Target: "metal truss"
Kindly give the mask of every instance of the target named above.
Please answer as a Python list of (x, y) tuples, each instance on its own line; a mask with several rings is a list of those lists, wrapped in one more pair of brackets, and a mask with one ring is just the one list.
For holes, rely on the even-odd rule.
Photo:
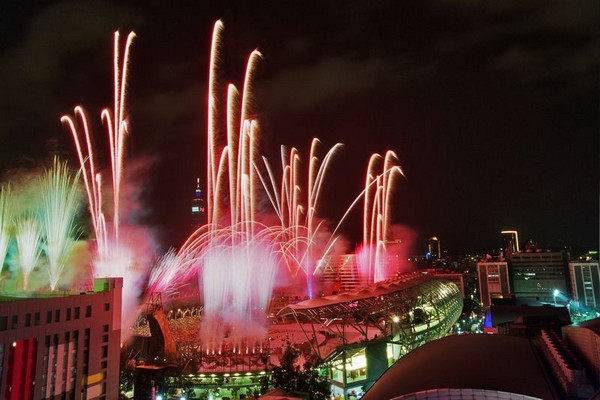
[(295, 320), (301, 328), (314, 353), (319, 359), (323, 359), (317, 339), (317, 333), (330, 337), (336, 337), (340, 339), (343, 346), (347, 345), (347, 329), (351, 328), (360, 334), (360, 342), (372, 341), (375, 336), (400, 344), (409, 351), (427, 342), (446, 334), (459, 317), (462, 309), (462, 296), (459, 288), (451, 282), (426, 276), (420, 276), (415, 278), (382, 282), (356, 291), (304, 301), (284, 307), (278, 313), (278, 318)]

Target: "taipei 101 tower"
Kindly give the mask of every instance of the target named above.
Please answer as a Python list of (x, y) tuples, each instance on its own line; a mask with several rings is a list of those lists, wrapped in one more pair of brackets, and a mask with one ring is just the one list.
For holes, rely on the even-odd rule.
[(191, 209), (191, 227), (193, 231), (206, 223), (206, 208), (204, 200), (202, 195), (202, 191), (200, 187), (200, 180), (198, 177), (194, 197), (192, 200)]

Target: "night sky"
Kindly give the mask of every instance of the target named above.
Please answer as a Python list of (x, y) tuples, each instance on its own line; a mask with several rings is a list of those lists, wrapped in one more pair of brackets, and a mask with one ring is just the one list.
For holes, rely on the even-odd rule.
[[(56, 152), (77, 165), (71, 136), (58, 119), (82, 103), (93, 117), (97, 147), (106, 148), (106, 137), (99, 118), (100, 109), (112, 103), (112, 32), (135, 30), (138, 36), (132, 48), (128, 99), (130, 132), (126, 165), (141, 194), (139, 221), (151, 227), (161, 247), (179, 246), (189, 231), (189, 210), (197, 176), (205, 181), (206, 84), (210, 37), (214, 21), (221, 18), (225, 26), (220, 82), (232, 82), (241, 88), (246, 59), (255, 47), (264, 54), (256, 76), (254, 110), (262, 128), (261, 152), (277, 165), (280, 145), (297, 147), (306, 155), (312, 137), (320, 137), (326, 149), (341, 141), (345, 147), (333, 160), (319, 214), (336, 221), (361, 190), (370, 153), (396, 150), (406, 177), (395, 193), (394, 221), (415, 234), (413, 253), (423, 253), (425, 239), (435, 234), (450, 253), (493, 251), (499, 247), (499, 231), (516, 228), (522, 239), (531, 239), (543, 246), (598, 246), (599, 186), (600, 3), (596, 1), (476, 1), (448, 0), (411, 2), (385, 1), (129, 1), (17, 1), (0, 3), (0, 169), (3, 181), (10, 181), (15, 169), (29, 168), (48, 161)], [(352, 242), (360, 230), (359, 217), (355, 214), (342, 229)]]

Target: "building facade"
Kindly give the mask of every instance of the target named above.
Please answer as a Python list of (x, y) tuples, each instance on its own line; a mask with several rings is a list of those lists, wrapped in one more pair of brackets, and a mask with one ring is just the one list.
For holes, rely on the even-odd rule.
[(74, 294), (58, 292), (42, 293), (27, 293), (28, 297), (0, 296), (0, 398), (14, 400), (37, 399), (117, 399), (119, 391), (119, 359), (120, 355), (122, 278), (95, 279), (93, 291)]
[(574, 300), (578, 302), (580, 306), (592, 308), (600, 310), (600, 269), (598, 260), (591, 260), (589, 261), (572, 261), (568, 263), (572, 295)]
[(566, 260), (566, 254), (562, 252), (527, 252), (512, 255), (509, 265), (513, 291), (517, 299), (531, 300), (535, 300), (543, 302), (552, 303), (557, 299), (556, 293), (569, 294), (569, 290)]
[(477, 265), (480, 299), (483, 306), (488, 308), (491, 304), (491, 300), (493, 296), (507, 297), (511, 294), (510, 282), (507, 262), (479, 262)]

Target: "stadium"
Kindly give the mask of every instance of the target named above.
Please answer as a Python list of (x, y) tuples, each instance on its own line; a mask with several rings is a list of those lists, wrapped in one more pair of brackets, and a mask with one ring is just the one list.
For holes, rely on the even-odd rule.
[[(333, 395), (347, 396), (361, 393), (373, 384), (392, 363), (412, 350), (428, 342), (445, 336), (459, 317), (462, 309), (462, 297), (459, 288), (454, 283), (422, 275), (409, 275), (340, 294), (316, 298), (288, 304), (277, 310), (269, 320), (267, 339), (260, 343), (238, 346), (226, 338), (217, 349), (210, 349), (202, 343), (202, 338), (196, 336), (202, 316), (201, 306), (165, 310), (156, 296), (139, 320), (136, 329), (138, 348), (148, 360), (174, 357), (176, 364), (184, 367), (186, 373), (187, 397), (192, 398), (230, 397), (235, 398), (251, 397), (257, 393), (272, 367), (279, 365), (279, 359), (288, 345), (300, 351), (300, 364), (309, 361), (320, 368), (320, 373), (331, 380)], [(179, 383), (167, 378), (165, 384), (167, 392), (180, 394), (183, 388), (175, 388)]]

